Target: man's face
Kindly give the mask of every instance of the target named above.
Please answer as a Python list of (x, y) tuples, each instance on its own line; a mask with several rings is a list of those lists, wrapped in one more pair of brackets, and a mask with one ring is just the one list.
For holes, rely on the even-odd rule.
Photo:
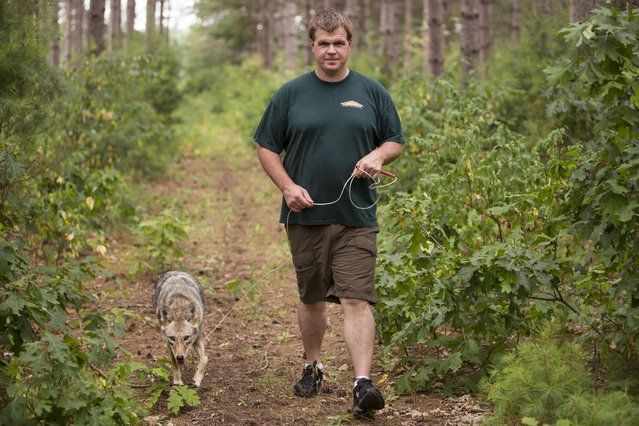
[(339, 28), (330, 33), (318, 28), (315, 34), (315, 40), (311, 43), (311, 48), (317, 64), (317, 70), (319, 78), (336, 79), (344, 78), (347, 70), (346, 66), (351, 49), (352, 42), (347, 39), (346, 31), (341, 26)]

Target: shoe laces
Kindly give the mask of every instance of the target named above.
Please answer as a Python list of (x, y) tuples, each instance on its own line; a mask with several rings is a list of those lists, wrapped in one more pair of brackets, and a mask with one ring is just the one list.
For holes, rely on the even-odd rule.
[(365, 394), (372, 386), (373, 388), (372, 381), (372, 380), (366, 378), (362, 378), (357, 380), (357, 383), (354, 390), (355, 391), (355, 395), (358, 399), (359, 398), (361, 394)]
[(320, 378), (321, 371), (317, 366), (317, 361), (314, 361), (312, 365), (310, 364), (306, 366), (303, 372), (302, 379), (303, 381), (307, 381), (309, 377), (314, 383)]

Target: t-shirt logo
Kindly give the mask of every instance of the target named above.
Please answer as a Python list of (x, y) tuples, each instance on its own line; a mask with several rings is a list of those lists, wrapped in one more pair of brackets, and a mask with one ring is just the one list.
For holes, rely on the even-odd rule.
[(349, 101), (342, 102), (339, 104), (343, 107), (350, 107), (354, 108), (363, 109), (364, 106), (361, 104), (353, 100), (349, 100)]

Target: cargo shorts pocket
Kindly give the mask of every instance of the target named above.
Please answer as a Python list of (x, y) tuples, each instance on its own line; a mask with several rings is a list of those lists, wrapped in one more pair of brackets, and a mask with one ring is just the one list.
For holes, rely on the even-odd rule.
[(303, 254), (293, 255), (293, 264), (294, 264), (298, 280), (301, 283), (308, 280), (313, 278), (318, 268), (318, 264), (315, 257), (313, 253), (301, 253)]
[(353, 245), (358, 248), (368, 253), (373, 257), (377, 257), (377, 250), (376, 241), (366, 236), (356, 236), (353, 240)]
[(293, 263), (296, 271), (298, 291), (301, 301), (305, 303), (312, 303), (325, 300), (325, 292), (321, 283), (320, 274), (321, 276), (320, 266), (313, 253), (304, 253), (293, 257)]

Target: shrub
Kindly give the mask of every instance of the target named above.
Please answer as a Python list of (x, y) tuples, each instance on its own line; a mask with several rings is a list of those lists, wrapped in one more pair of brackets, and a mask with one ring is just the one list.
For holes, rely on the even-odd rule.
[(504, 425), (519, 424), (525, 419), (527, 424), (569, 424), (587, 425), (622, 424), (627, 425), (636, 424), (639, 420), (639, 405), (625, 392), (596, 393), (593, 380), (586, 370), (584, 351), (580, 345), (563, 336), (557, 334), (555, 325), (546, 325), (538, 335), (530, 341), (520, 343), (514, 352), (503, 357), (496, 366), (489, 379), (483, 382), (482, 387), (486, 399), (494, 404), (493, 414), (485, 420), (486, 424)]
[(121, 336), (121, 320), (108, 314), (85, 307), (93, 298), (82, 289), (83, 284), (95, 277), (95, 269), (90, 261), (70, 263), (66, 262), (54, 268), (42, 267), (32, 269), (26, 260), (6, 240), (2, 240), (6, 268), (0, 288), (0, 320), (3, 325), (0, 337), (4, 357), (0, 360), (0, 416), (2, 424), (64, 424), (69, 423), (136, 424), (140, 415), (127, 382), (109, 371), (101, 372), (114, 362), (116, 345), (111, 337), (114, 333)]
[[(378, 287), (378, 322), (383, 340), (390, 348), (401, 343), (409, 353), (411, 345), (422, 345), (427, 349), (400, 380), (401, 392), (424, 387), (436, 377), (452, 377), (464, 366), (480, 376), (494, 354), (504, 350), (509, 337), (528, 333), (552, 306), (546, 303), (530, 304), (531, 299), (542, 293), (561, 292), (556, 275), (559, 267), (552, 248), (544, 242), (545, 223), (555, 208), (549, 203), (554, 181), (550, 180), (542, 157), (552, 151), (559, 134), (555, 133), (531, 146), (524, 138), (510, 131), (486, 110), (484, 99), (464, 95), (447, 82), (441, 81), (421, 100), (415, 100), (410, 115), (421, 116), (424, 137), (411, 140), (412, 170), (407, 179), (414, 179), (412, 192), (393, 195), (383, 212), (384, 232), (392, 233), (393, 239), (382, 238)], [(401, 177), (410, 164), (410, 159), (398, 164)], [(467, 382), (458, 375), (465, 387), (474, 388), (475, 378)]]

